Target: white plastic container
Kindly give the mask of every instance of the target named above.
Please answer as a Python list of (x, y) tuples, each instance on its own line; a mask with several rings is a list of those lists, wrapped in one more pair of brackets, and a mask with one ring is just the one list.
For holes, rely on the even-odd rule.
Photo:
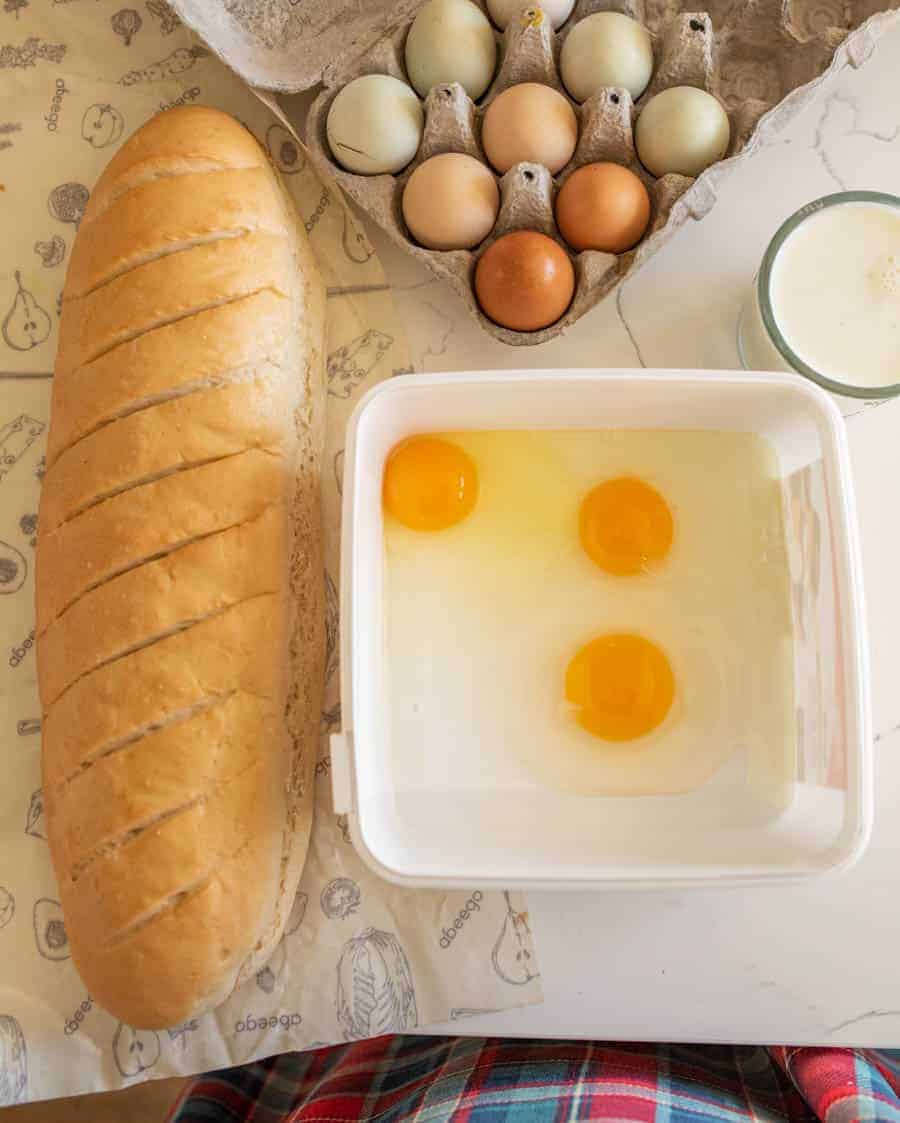
[[(341, 670), (344, 729), (330, 741), (335, 812), (347, 815), (353, 843), (370, 868), (389, 881), (410, 886), (516, 886), (534, 888), (620, 888), (628, 886), (789, 882), (845, 868), (857, 859), (867, 845), (872, 819), (871, 743), (867, 659), (855, 511), (843, 420), (827, 394), (799, 377), (781, 374), (575, 370), (476, 373), (401, 377), (383, 383), (363, 399), (350, 422), (345, 456), (341, 601)], [(381, 479), (387, 453), (402, 438), (427, 431), (538, 429), (710, 429), (760, 433), (775, 448), (781, 476), (792, 602), (798, 741), (792, 800), (783, 813), (759, 814), (742, 798), (740, 774), (680, 796), (579, 796), (528, 783), (505, 790), (464, 778), (450, 791), (436, 765), (433, 784), (408, 790), (400, 763), (412, 746), (391, 745), (387, 733), (383, 587), (384, 567)], [(428, 758), (428, 744), (414, 747)]]

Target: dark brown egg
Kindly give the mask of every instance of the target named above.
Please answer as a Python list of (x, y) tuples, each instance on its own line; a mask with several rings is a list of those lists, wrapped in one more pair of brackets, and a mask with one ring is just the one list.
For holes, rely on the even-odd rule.
[(475, 273), (475, 293), (483, 312), (496, 323), (512, 330), (527, 332), (541, 329), (554, 323), (564, 314), (572, 300), (575, 284), (574, 268), (566, 252), (550, 237), (534, 231), (517, 231), (505, 235), (492, 244), (479, 259)]

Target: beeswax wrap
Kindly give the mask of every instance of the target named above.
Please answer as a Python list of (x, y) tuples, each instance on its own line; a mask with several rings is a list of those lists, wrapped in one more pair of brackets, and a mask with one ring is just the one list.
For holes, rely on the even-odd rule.
[[(374, 878), (355, 857), (343, 823), (331, 811), (327, 734), (341, 722), (337, 670), (339, 514), (344, 426), (358, 396), (377, 381), (407, 368), (406, 352), (382, 269), (366, 237), (333, 189), (318, 179), (290, 128), (189, 34), (160, 0), (62, 0), (0, 0), (0, 654), (0, 1105), (113, 1088), (148, 1078), (195, 1073), (284, 1051), (394, 1031), (540, 1001), (540, 984), (523, 900), (513, 893), (400, 891)], [(90, 191), (105, 164), (127, 136), (158, 110), (181, 104), (212, 104), (234, 114), (257, 136), (281, 171), (297, 205), (328, 284), (328, 439), (324, 474), (328, 605), (328, 683), (316, 782), (316, 819), (310, 856), (284, 937), (267, 967), (213, 1013), (159, 1033), (136, 1031), (96, 1007), (73, 966), (45, 836), (40, 785), (40, 714), (34, 656), (33, 559), (60, 301), (69, 255)]]

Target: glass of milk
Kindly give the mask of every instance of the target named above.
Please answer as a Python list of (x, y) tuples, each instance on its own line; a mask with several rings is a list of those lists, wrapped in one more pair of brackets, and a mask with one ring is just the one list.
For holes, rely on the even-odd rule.
[(785, 221), (769, 244), (738, 326), (738, 348), (746, 370), (787, 370), (801, 373), (833, 392), (859, 398), (884, 398), (900, 394), (900, 197), (871, 191), (850, 191), (827, 196), (806, 205)]

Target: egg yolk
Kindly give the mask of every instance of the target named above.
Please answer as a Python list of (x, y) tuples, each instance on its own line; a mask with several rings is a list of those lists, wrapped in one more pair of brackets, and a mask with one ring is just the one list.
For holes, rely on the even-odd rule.
[(565, 681), (565, 699), (579, 708), (578, 721), (581, 726), (596, 737), (613, 742), (630, 741), (646, 735), (662, 723), (671, 708), (675, 689), (674, 677), (667, 657), (655, 644), (637, 634), (605, 634), (582, 647), (568, 665)]
[(644, 573), (655, 563), (662, 561), (669, 551), (673, 537), (673, 518), (667, 503), (657, 491), (642, 480), (630, 476), (607, 480), (593, 489), (583, 501), (580, 512), (580, 537), (585, 552), (605, 572), (619, 577)]
[(388, 458), (383, 479), (383, 502), (387, 511), (406, 527), (418, 531), (440, 531), (463, 521), (472, 512), (478, 497), (478, 475), (474, 462), (458, 445), (436, 437), (423, 436), (408, 439), (395, 446)]

